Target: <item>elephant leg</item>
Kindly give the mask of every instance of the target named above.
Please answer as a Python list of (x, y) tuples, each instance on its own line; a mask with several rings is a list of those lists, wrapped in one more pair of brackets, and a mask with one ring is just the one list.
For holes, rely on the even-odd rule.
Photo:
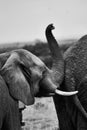
[(11, 106), (10, 109), (10, 113), (9, 112), (8, 117), (10, 115), (10, 120), (9, 118), (10, 123), (10, 125), (9, 123), (10, 129), (8, 130), (21, 130), (21, 128), (19, 116), (19, 112), (18, 103), (13, 101), (13, 104), (9, 105)]
[(20, 122), (19, 117), (19, 112), (18, 101), (14, 99), (14, 98), (10, 96), (7, 85), (6, 84), (1, 76), (0, 77), (0, 130), (21, 130)]
[(19, 112), (18, 103), (12, 99), (13, 100), (9, 100), (11, 101), (9, 106), (9, 110), (6, 114), (4, 118), (2, 129), (3, 130), (21, 130), (21, 128), (19, 116)]
[[(58, 95), (55, 95), (53, 98), (55, 106), (55, 108), (56, 110), (59, 123), (60, 130), (76, 130), (76, 128), (75, 128), (71, 117), (68, 112), (70, 111), (70, 110), (66, 108), (66, 100), (64, 99), (65, 98)], [(72, 108), (71, 109), (72, 111)]]
[(77, 120), (77, 130), (87, 130), (87, 121), (82, 115), (79, 111), (78, 113)]

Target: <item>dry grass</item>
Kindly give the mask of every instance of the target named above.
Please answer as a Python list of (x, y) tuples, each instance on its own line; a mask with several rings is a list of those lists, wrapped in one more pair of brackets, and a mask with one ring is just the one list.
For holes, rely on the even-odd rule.
[(55, 109), (54, 104), (52, 98), (43, 98), (39, 99), (37, 98), (34, 105), (27, 107), (26, 108), (23, 112), (23, 119), (25, 122), (25, 127), (21, 128), (24, 130), (58, 130), (58, 122)]

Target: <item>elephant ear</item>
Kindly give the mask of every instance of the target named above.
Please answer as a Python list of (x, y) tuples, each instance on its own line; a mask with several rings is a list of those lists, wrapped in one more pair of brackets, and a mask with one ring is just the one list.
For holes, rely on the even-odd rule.
[(14, 53), (11, 54), (10, 57), (9, 57), (4, 65), (1, 70), (1, 74), (3, 77), (9, 89), (9, 92), (11, 96), (17, 100), (19, 100), (23, 102), (24, 104), (29, 105), (34, 103), (34, 97), (33, 90), (31, 91), (32, 88), (31, 88), (24, 75), (22, 72), (22, 71), (19, 65), (20, 61), (20, 58), (18, 54), (14, 52)]

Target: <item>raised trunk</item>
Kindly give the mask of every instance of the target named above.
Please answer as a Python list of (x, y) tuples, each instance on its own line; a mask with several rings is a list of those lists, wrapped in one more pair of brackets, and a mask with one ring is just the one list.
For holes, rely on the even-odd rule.
[(63, 56), (61, 52), (60, 48), (57, 42), (52, 33), (52, 31), (54, 28), (53, 24), (52, 24), (48, 25), (48, 27), (46, 28), (46, 32), (45, 32), (48, 43), (52, 56), (53, 61), (52, 70), (53, 73), (51, 73), (52, 77), (52, 78), (54, 81), (55, 82), (59, 84), (61, 84), (62, 80), (63, 80), (64, 72), (64, 63)]
[(51, 70), (47, 69), (46, 73), (45, 71), (43, 78), (44, 77), (42, 80), (42, 84), (44, 84), (43, 87), (44, 85), (44, 89), (45, 87), (47, 91), (48, 89), (48, 92), (53, 92), (63, 96), (68, 96), (75, 95), (78, 91), (73, 92), (75, 93), (64, 92), (60, 90), (55, 90), (58, 88), (59, 88), (61, 83), (62, 83), (64, 75), (64, 61), (63, 56), (61, 52), (60, 48), (57, 42), (52, 33), (52, 31), (54, 28), (53, 24), (49, 24), (51, 25), (47, 25), (49, 26), (47, 27), (45, 32), (49, 47), (52, 55), (53, 63), (52, 68)]

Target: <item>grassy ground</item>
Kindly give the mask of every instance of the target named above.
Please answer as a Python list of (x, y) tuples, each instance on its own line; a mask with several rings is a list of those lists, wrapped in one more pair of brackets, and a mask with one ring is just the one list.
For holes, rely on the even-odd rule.
[(23, 130), (58, 130), (58, 122), (55, 109), (54, 105), (53, 100), (52, 98), (40, 98), (42, 99), (37, 98), (34, 105), (27, 107), (26, 108), (23, 112), (23, 119), (25, 122), (25, 127), (24, 125)]

